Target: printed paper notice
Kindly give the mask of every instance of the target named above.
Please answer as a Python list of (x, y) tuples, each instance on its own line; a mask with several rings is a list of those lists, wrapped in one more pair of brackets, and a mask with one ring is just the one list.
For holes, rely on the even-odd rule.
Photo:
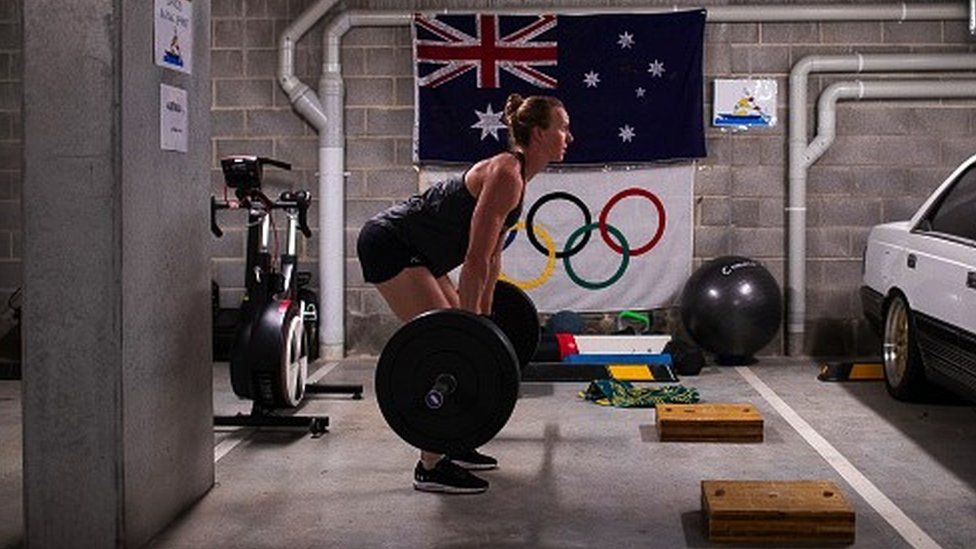
[(160, 135), (161, 149), (187, 152), (188, 144), (187, 132), (188, 126), (187, 99), (187, 92), (183, 89), (161, 84), (160, 91)]
[(154, 27), (155, 45), (155, 63), (160, 66), (189, 74), (192, 73), (193, 26), (192, 21), (193, 6), (191, 0), (155, 0), (155, 23)]

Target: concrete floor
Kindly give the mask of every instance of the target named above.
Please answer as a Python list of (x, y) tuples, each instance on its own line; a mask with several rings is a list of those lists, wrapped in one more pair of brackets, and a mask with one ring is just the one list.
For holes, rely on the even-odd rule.
[(20, 383), (16, 381), (0, 381), (0, 549), (5, 549), (20, 546), (23, 538), (23, 530), (22, 511), (23, 507), (22, 486), (22, 442), (21, 429), (22, 417), (20, 393)]
[[(483, 474), (492, 484), (486, 495), (446, 496), (415, 492), (410, 485), (416, 454), (385, 427), (370, 389), (374, 360), (350, 359), (329, 368), (323, 382), (365, 382), (366, 399), (354, 402), (346, 397), (317, 397), (306, 404), (303, 412), (330, 415), (331, 431), (320, 439), (297, 433), (225, 429), (216, 432), (216, 484), (209, 494), (155, 538), (150, 545), (161, 548), (212, 547), (592, 547), (597, 546), (712, 547), (702, 534), (699, 484), (702, 479), (825, 479), (837, 482), (857, 513), (856, 547), (910, 547), (894, 525), (908, 533), (914, 526), (941, 547), (976, 547), (976, 408), (960, 404), (904, 404), (889, 398), (881, 382), (821, 383), (813, 362), (790, 359), (766, 359), (744, 370), (714, 366), (682, 381), (699, 389), (705, 402), (753, 402), (765, 417), (765, 440), (762, 444), (662, 443), (657, 440), (653, 410), (605, 408), (580, 400), (575, 394), (586, 384), (523, 384), (523, 396), (506, 428), (484, 450), (500, 458), (501, 469)], [(19, 400), (17, 382), (0, 383), (0, 547), (16, 546), (21, 538)], [(787, 420), (791, 410), (818, 435), (841, 455), (832, 457), (855, 483), (850, 485)], [(225, 364), (215, 365), (215, 408), (219, 414), (248, 409), (229, 392)], [(861, 494), (865, 481), (880, 491), (869, 498), (891, 500), (883, 515)], [(773, 407), (778, 397), (789, 409)]]

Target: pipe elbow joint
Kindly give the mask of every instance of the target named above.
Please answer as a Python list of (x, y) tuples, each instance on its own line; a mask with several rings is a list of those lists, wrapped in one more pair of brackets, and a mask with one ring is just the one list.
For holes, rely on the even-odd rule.
[(303, 85), (305, 89), (301, 92), (290, 96), (294, 108), (314, 127), (320, 131), (324, 130), (327, 125), (327, 118), (318, 100), (315, 95), (308, 86)]
[(299, 96), (304, 93), (303, 86), (306, 90), (309, 87), (302, 83), (299, 79), (292, 74), (283, 73), (279, 73), (278, 80), (280, 86), (288, 95), (290, 99), (294, 101), (295, 97)]
[(790, 77), (791, 81), (806, 79), (813, 69), (816, 62), (817, 56), (813, 55), (807, 55), (796, 62), (790, 72)]
[(295, 77), (290, 75), (281, 78), (281, 83), (282, 87), (287, 94), (290, 101), (294, 104), (298, 102), (311, 91), (310, 87), (299, 80)]

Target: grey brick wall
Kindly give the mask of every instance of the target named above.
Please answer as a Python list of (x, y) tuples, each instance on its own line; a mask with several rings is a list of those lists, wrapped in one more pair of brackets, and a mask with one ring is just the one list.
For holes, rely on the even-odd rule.
[(21, 284), (21, 263), (22, 255), (21, 232), (22, 157), (23, 134), (21, 105), (22, 101), (22, 75), (23, 45), (21, 22), (22, 0), (0, 0), (0, 336), (7, 332), (10, 322), (7, 305), (8, 299)]
[[(836, 144), (809, 172), (808, 207), (808, 351), (816, 354), (871, 353), (876, 342), (860, 319), (858, 295), (861, 251), (871, 224), (907, 217), (953, 166), (976, 150), (976, 102), (970, 101), (843, 102), (839, 108)], [(709, 154), (696, 168), (695, 264), (723, 254), (746, 254), (765, 261), (782, 285), (786, 259), (784, 221), (788, 76), (791, 65), (809, 54), (976, 52), (963, 20), (958, 22), (707, 24), (705, 54), (706, 116), (710, 116), (711, 80), (717, 77), (760, 77), (777, 79), (780, 85), (779, 127), (770, 130), (731, 133), (709, 128), (706, 133)], [(346, 84), (345, 120), (347, 153), (346, 320), (349, 352), (376, 353), (397, 324), (375, 290), (362, 283), (354, 247), (358, 227), (368, 216), (413, 193), (418, 179), (411, 163), (413, 85), (409, 28), (354, 28), (347, 33), (342, 45), (342, 69)], [(316, 133), (293, 110), (275, 80), (277, 37), (311, 0), (212, 0), (213, 191), (223, 192), (217, 159), (225, 154), (246, 153), (279, 157), (294, 163), (294, 172), (268, 172), (272, 190), (302, 187), (317, 191)], [(20, 112), (22, 51), (19, 25), (21, 0), (0, 0), (0, 299), (20, 284)], [(506, 6), (536, 6), (543, 10), (582, 6), (723, 5), (725, 1), (567, 0), (522, 2), (502, 0), (348, 0), (337, 7), (377, 9), (502, 8)], [(228, 213), (220, 219), (228, 235), (213, 242), (212, 269), (226, 307), (241, 299), (244, 255), (243, 219)], [(296, 73), (315, 88), (321, 69), (321, 22), (297, 46)], [(317, 280), (317, 219), (312, 215), (314, 237), (301, 245), (302, 259)], [(809, 85), (811, 108), (822, 88), (851, 75), (814, 75)], [(887, 3), (882, 0), (837, 2), (823, 0), (824, 4)], [(781, 352), (780, 337), (763, 352)], [(749, 4), (784, 4), (779, 0), (754, 0)]]
[[(843, 103), (839, 109), (837, 143), (809, 172), (808, 352), (823, 354), (871, 353), (876, 343), (861, 321), (857, 292), (860, 276), (860, 255), (871, 224), (907, 216), (956, 163), (973, 152), (976, 123), (971, 101)], [(785, 219), (788, 77), (791, 66), (805, 55), (846, 53), (974, 51), (974, 43), (961, 22), (709, 24), (706, 31), (706, 115), (710, 115), (711, 80), (716, 77), (764, 77), (777, 79), (780, 85), (779, 126), (771, 130), (731, 133), (709, 128), (706, 135), (709, 154), (696, 171), (695, 265), (723, 254), (742, 254), (763, 260), (782, 285), (786, 261)], [(413, 107), (412, 57), (409, 28), (354, 28), (346, 34), (340, 54), (346, 86), (345, 117), (346, 139), (346, 319), (348, 351), (376, 354), (397, 323), (375, 290), (362, 282), (354, 246), (358, 228), (369, 216), (416, 191), (418, 180), (410, 160)], [(299, 167), (288, 179), (289, 183), (315, 186), (313, 132), (294, 115), (273, 79), (275, 38), (304, 2), (214, 1), (214, 156), (235, 150), (285, 155)], [(386, 9), (491, 8), (532, 5), (558, 11), (559, 7), (652, 5), (656, 2), (584, 1), (529, 2), (349, 0), (348, 8)], [(299, 69), (305, 82), (316, 85), (321, 63), (320, 26), (299, 43)], [(225, 298), (238, 297), (241, 261), (224, 245), (214, 259), (218, 281), (226, 286)], [(811, 79), (811, 105), (821, 89), (844, 76), (818, 75)], [(309, 269), (316, 270), (315, 237), (305, 246)], [(783, 347), (779, 337), (763, 353), (780, 353)]]
[[(876, 354), (878, 342), (861, 318), (859, 296), (861, 256), (870, 225), (908, 217), (958, 162), (976, 152), (973, 101), (842, 102), (838, 110), (837, 139), (829, 151), (810, 169), (808, 187), (807, 339), (805, 352), (817, 355)], [(706, 31), (706, 83), (717, 77), (773, 77), (779, 81), (780, 127), (771, 130), (730, 133), (711, 128), (706, 131), (710, 156), (700, 163), (696, 178), (695, 264), (724, 253), (741, 254), (763, 259), (782, 285), (786, 258), (784, 219), (787, 159), (788, 76), (791, 66), (806, 55), (856, 53), (973, 52), (975, 41), (966, 34), (966, 22), (738, 24), (728, 25), (709, 24)], [(834, 81), (852, 79), (853, 75), (814, 75), (808, 95), (812, 107), (820, 91)], [(767, 346), (765, 353), (781, 353), (781, 338)], [(706, 85), (706, 112), (710, 112), (711, 88)]]

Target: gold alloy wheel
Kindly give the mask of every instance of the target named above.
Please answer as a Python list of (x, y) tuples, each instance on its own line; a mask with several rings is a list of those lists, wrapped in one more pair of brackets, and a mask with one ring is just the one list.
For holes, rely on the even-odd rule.
[(902, 383), (908, 367), (909, 353), (908, 311), (903, 299), (895, 296), (889, 307), (886, 316), (883, 343), (883, 360), (886, 378), (890, 387), (897, 387)]

